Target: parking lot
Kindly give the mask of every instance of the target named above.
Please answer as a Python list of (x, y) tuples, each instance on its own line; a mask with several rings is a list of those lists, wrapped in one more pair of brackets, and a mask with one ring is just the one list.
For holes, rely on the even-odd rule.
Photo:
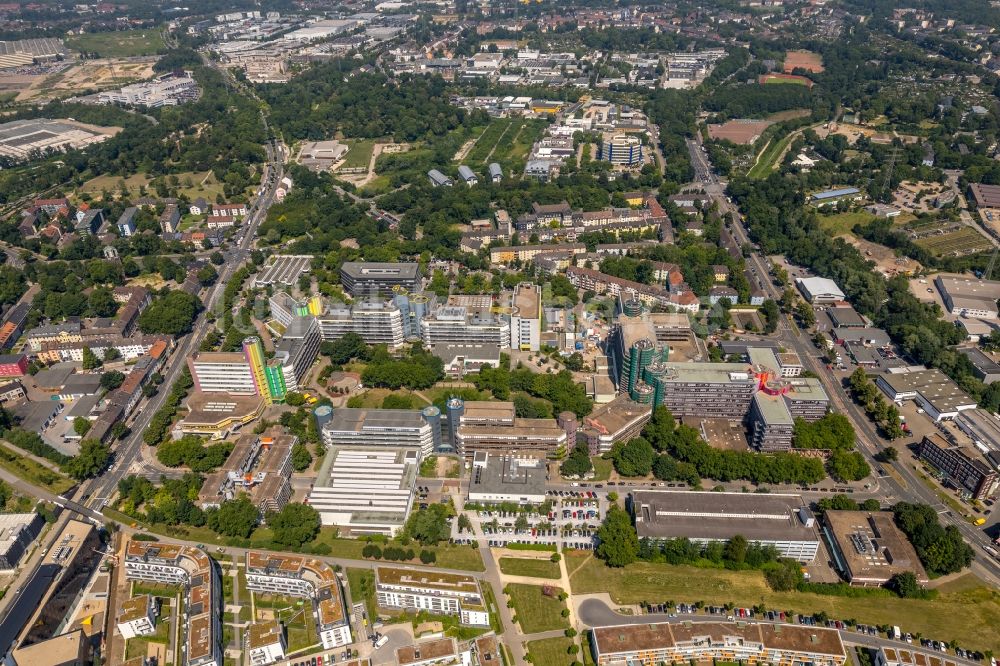
[(606, 496), (592, 490), (549, 490), (544, 512), (507, 511), (497, 508), (472, 509), (465, 512), (473, 526), (473, 533), (461, 532), (456, 521), (452, 527), (452, 539), (457, 543), (467, 543), (481, 534), (490, 547), (504, 547), (511, 543), (555, 545), (562, 548), (583, 549), (592, 549), (594, 538), (607, 507)]

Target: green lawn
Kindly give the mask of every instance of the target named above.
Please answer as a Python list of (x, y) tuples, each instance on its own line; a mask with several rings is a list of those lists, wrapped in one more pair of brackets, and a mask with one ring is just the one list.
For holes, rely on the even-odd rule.
[[(533, 633), (552, 630), (564, 629), (569, 627), (567, 619), (561, 616), (561, 611), (566, 608), (565, 604), (555, 596), (550, 597), (543, 594), (543, 590), (541, 586), (511, 583), (505, 587), (514, 604), (514, 611), (518, 621), (524, 633)], [(555, 587), (555, 594), (559, 593), (560, 589)]]
[(528, 576), (542, 578), (558, 579), (560, 575), (559, 565), (548, 560), (536, 559), (502, 557), (499, 562), (501, 571), (509, 575)]
[[(275, 603), (271, 606), (281, 623), (285, 626), (289, 652), (296, 652), (316, 644), (318, 640), (316, 633), (315, 622), (313, 618), (311, 604), (305, 600), (285, 597), (271, 597)], [(255, 600), (259, 609), (261, 608), (259, 596)]]
[(791, 142), (793, 133), (778, 140), (772, 138), (759, 156), (757, 161), (747, 174), (751, 179), (762, 179), (767, 177), (774, 169), (779, 158)]
[(22, 479), (32, 485), (44, 488), (57, 495), (63, 493), (75, 485), (74, 481), (68, 477), (52, 470), (34, 460), (20, 454), (14, 449), (0, 445), (0, 467)]
[(575, 656), (568, 653), (568, 649), (574, 644), (572, 639), (563, 637), (540, 640), (527, 642), (527, 649), (533, 664), (548, 666), (569, 666), (575, 663)]
[(364, 168), (366, 171), (370, 163), (375, 141), (374, 139), (359, 139), (357, 140), (344, 140), (343, 143), (347, 145), (349, 149), (341, 168)]
[(963, 646), (981, 650), (1000, 650), (1000, 636), (994, 629), (1000, 625), (1000, 591), (989, 589), (970, 573), (941, 587), (939, 597), (934, 600), (899, 599), (880, 597), (856, 598), (837, 597), (795, 592), (774, 592), (767, 586), (761, 573), (756, 571), (731, 571), (659, 564), (637, 563), (622, 569), (609, 568), (585, 553), (564, 553), (573, 591), (577, 594), (608, 592), (616, 603), (625, 604), (668, 601), (703, 602), (710, 604), (733, 603), (747, 605), (762, 603), (771, 608), (809, 613), (825, 611), (833, 618), (852, 619), (862, 623), (877, 625), (898, 625), (905, 631), (955, 640)]
[(368, 569), (348, 568), (346, 572), (349, 587), (351, 604), (356, 603), (363, 602), (367, 610), (370, 619), (377, 617), (377, 607), (374, 586), (374, 572)]
[(876, 219), (874, 215), (865, 211), (854, 211), (831, 215), (821, 215), (819, 218), (820, 224), (823, 229), (834, 235), (846, 234), (851, 233), (854, 226), (858, 224), (866, 224)]
[(68, 49), (85, 53), (95, 53), (102, 58), (153, 55), (165, 47), (159, 29), (135, 30), (111, 32), (89, 33), (65, 38), (65, 44)]
[(613, 464), (611, 460), (606, 460), (599, 456), (595, 456), (591, 458), (594, 469), (594, 481), (604, 481), (610, 478), (611, 473), (613, 469)]

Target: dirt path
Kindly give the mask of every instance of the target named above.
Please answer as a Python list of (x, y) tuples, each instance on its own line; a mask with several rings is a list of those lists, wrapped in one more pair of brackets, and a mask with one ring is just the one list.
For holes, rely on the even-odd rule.
[(466, 141), (456, 153), (453, 158), (453, 161), (459, 161), (463, 160), (477, 142), (478, 141), (478, 137)]

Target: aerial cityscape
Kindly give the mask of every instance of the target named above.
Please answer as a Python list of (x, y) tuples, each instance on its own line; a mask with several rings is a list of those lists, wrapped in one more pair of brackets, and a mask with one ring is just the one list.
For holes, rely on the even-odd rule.
[(996, 666), (1000, 648), (1000, 46), (1000, 1), (940, 0), (202, 0), (193, 3), (0, 0), (0, 662), (5, 666), (737, 666)]

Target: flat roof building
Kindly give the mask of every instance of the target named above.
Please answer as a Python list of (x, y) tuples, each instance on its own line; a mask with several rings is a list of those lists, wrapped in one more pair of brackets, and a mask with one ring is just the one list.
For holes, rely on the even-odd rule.
[(811, 303), (827, 303), (845, 300), (845, 295), (833, 280), (819, 277), (811, 277), (809, 278), (797, 278), (795, 281), (798, 288), (804, 297)]
[(472, 472), (468, 494), (469, 501), (479, 503), (492, 503), (511, 502), (521, 504), (539, 504), (545, 501), (546, 495), (547, 467), (545, 461), (532, 457), (519, 457), (500, 455), (492, 455), (484, 450), (474, 454)]
[(360, 534), (385, 534), (393, 537), (405, 524), (412, 506), (414, 489), (421, 453), (412, 449), (387, 448), (361, 449), (338, 448), (329, 452), (308, 498), (308, 504), (319, 512), (322, 523)]
[(440, 428), (435, 429), (434, 425), (426, 420), (420, 410), (386, 409), (339, 408), (333, 411), (332, 417), (321, 429), (320, 435), (327, 446), (404, 447), (416, 449), (423, 455), (430, 455), (440, 444)]
[(16, 568), (30, 544), (37, 538), (45, 524), (45, 520), (40, 514), (34, 512), (30, 513), (0, 514), (0, 570), (10, 570)]
[(246, 631), (246, 643), (249, 654), (249, 661), (252, 666), (265, 666), (285, 658), (287, 645), (282, 625), (276, 620), (271, 620), (251, 623)]
[(660, 664), (709, 663), (716, 661), (755, 664), (809, 664), (813, 666), (842, 666), (848, 658), (839, 633), (836, 629), (807, 626), (761, 623), (699, 622), (665, 622), (600, 627), (592, 629), (590, 644), (596, 666), (656, 666)]
[(984, 353), (977, 347), (962, 347), (955, 350), (968, 358), (973, 368), (973, 374), (979, 379), (988, 385), (1000, 379), (1000, 364), (998, 364), (989, 356)]
[(960, 276), (947, 276), (939, 275), (934, 280), (935, 285), (940, 293), (946, 309), (951, 314), (956, 316), (983, 319), (998, 319), (997, 301), (1000, 297), (1000, 281), (990, 280), (982, 280)]
[(831, 553), (836, 567), (850, 584), (857, 586), (880, 586), (886, 583), (897, 573), (912, 572), (920, 583), (926, 583), (928, 579), (914, 548), (905, 535), (894, 525), (892, 512), (875, 512), (828, 510), (823, 514), (824, 532), (832, 548)]
[(936, 431), (924, 436), (918, 448), (918, 455), (944, 475), (972, 498), (978, 500), (985, 500), (994, 494), (998, 485), (998, 474), (995, 466), (1000, 460), (995, 456), (986, 456), (974, 445), (962, 445), (947, 439)]
[(542, 311), (541, 306), (542, 301), (541, 286), (531, 283), (521, 283), (515, 286), (512, 299), (512, 309), (510, 319), (511, 348), (526, 351), (538, 351), (540, 347)]
[(375, 568), (375, 592), (378, 605), (383, 608), (419, 611), (424, 610), (434, 613), (458, 615), (462, 624), (473, 626), (489, 626), (489, 613), (486, 609), (478, 581), (474, 576), (434, 571), (416, 571), (406, 568), (379, 566)]
[(814, 517), (800, 496), (788, 494), (761, 494), (650, 490), (633, 492), (633, 508), (638, 537), (659, 540), (686, 538), (695, 543), (725, 542), (737, 535), (745, 537), (748, 542), (775, 546), (782, 555), (803, 562), (812, 562), (818, 552), (819, 540)]
[(354, 298), (379, 295), (391, 296), (394, 291), (419, 292), (421, 285), (421, 277), (418, 263), (345, 262), (342, 266), (340, 275), (342, 287)]
[(955, 418), (959, 412), (976, 408), (978, 403), (938, 368), (895, 373), (891, 372), (883, 373), (876, 378), (876, 385), (892, 400), (900, 403), (910, 400), (915, 400), (935, 422)]
[(645, 424), (649, 422), (652, 412), (650, 405), (644, 405), (636, 402), (626, 395), (621, 395), (609, 402), (599, 406), (590, 414), (583, 418), (578, 434), (582, 434), (587, 438), (588, 448), (593, 456), (609, 452), (616, 442), (625, 442), (640, 435)]

